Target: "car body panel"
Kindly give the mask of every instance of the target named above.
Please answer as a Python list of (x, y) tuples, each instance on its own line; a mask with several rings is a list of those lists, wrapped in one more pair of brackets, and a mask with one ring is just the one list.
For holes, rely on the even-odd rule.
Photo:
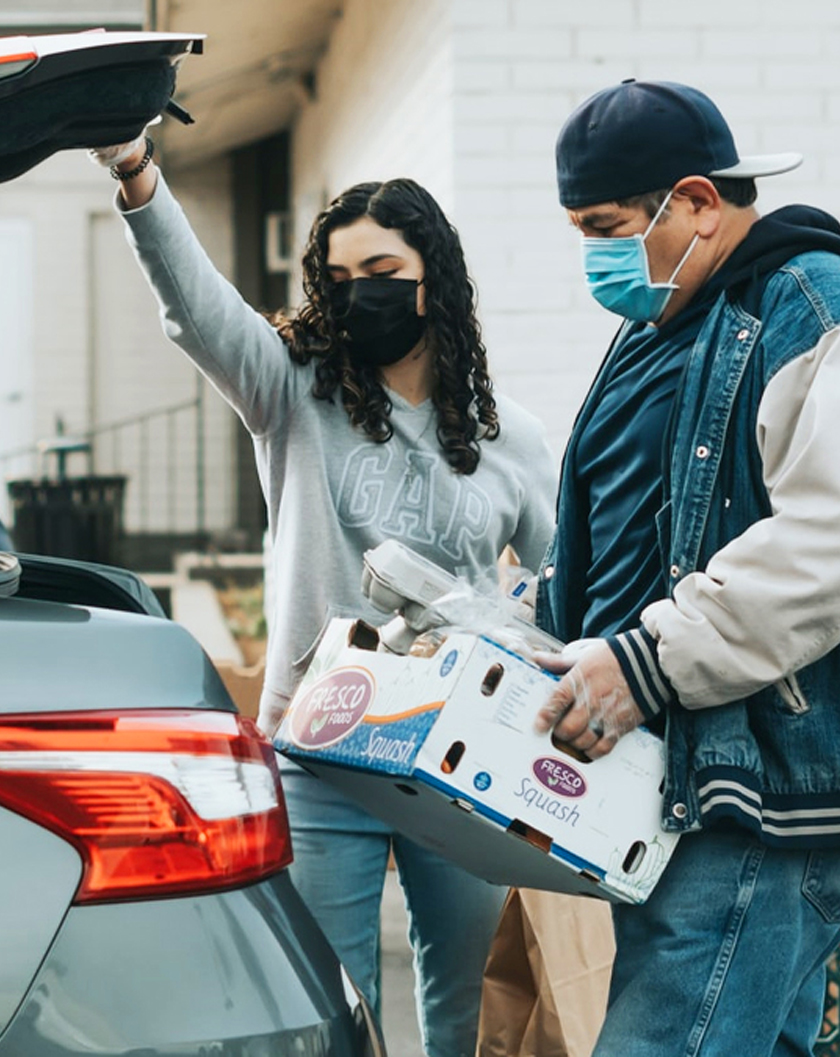
[(2, 952), (0, 959), (0, 1033), (6, 1027), (26, 993), (73, 899), (82, 871), (81, 858), (68, 842), (12, 812), (0, 807), (0, 848), (3, 854), (0, 874), (0, 929)]
[[(72, 908), (19, 1011), (0, 1040), (0, 1053), (67, 1057), (94, 1053), (103, 1057), (132, 1054), (154, 1057), (182, 1055), (305, 1054), (314, 1057), (359, 1054), (359, 1028), (349, 1008), (341, 972), (335, 957), (284, 872), (261, 883), (227, 893), (190, 898)], [(137, 962), (155, 967), (138, 986)]]
[[(4, 807), (0, 811), (0, 1057), (127, 1057), (383, 1057), (381, 1031), (283, 869), (248, 885), (186, 895), (76, 903), (84, 849)], [(0, 597), (0, 716), (53, 713), (60, 729), (62, 713), (125, 710), (236, 710), (211, 661), (185, 628), (159, 615), (159, 603), (132, 573), (63, 560), (20, 556), (22, 569), (18, 596)]]
[(187, 53), (202, 51), (203, 34), (184, 35), (149, 32), (112, 32), (94, 32), (0, 38), (0, 182), (17, 178), (59, 150), (129, 142), (139, 136), (150, 122), (165, 112), (188, 124), (193, 120), (174, 100), (177, 67)]
[(150, 708), (195, 708), (231, 711), (236, 710), (215, 669), (195, 639), (182, 626), (162, 618), (13, 597), (0, 603), (0, 668), (3, 689), (0, 699), (1, 713)]
[(119, 567), (64, 558), (58, 560), (46, 556), (17, 553), (16, 557), (20, 566), (20, 584), (17, 594), (22, 597), (141, 613), (166, 618), (166, 613), (156, 595), (144, 580), (130, 571)]

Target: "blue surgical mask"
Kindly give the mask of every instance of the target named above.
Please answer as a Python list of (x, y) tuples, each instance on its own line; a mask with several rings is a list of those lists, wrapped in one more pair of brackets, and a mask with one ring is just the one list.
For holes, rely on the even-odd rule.
[(630, 320), (655, 323), (662, 315), (674, 291), (679, 288), (674, 281), (696, 244), (699, 236), (695, 235), (667, 283), (651, 283), (645, 240), (663, 212), (671, 196), (670, 191), (644, 233), (621, 238), (582, 237), (582, 255), (587, 287), (594, 298), (604, 307)]

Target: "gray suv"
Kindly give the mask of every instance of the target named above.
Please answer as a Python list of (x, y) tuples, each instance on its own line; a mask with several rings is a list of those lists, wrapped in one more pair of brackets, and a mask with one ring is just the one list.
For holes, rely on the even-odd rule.
[(207, 656), (184, 628), (167, 619), (152, 591), (128, 571), (62, 559), (0, 555), (0, 1057), (52, 1057), (130, 1055), (134, 1057), (374, 1057), (385, 1052), (376, 1022), (294, 889), (285, 868), (293, 855), (274, 752), (249, 720), (240, 717)]

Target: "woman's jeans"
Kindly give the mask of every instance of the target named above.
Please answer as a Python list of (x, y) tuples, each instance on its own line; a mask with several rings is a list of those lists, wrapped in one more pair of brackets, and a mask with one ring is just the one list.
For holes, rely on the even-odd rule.
[(322, 781), (284, 763), (282, 776), (291, 825), (294, 860), (290, 870), (293, 881), (351, 976), (375, 1009), (380, 1005), (379, 952), (381, 902), (389, 854), (392, 848), (408, 911), (410, 943), (414, 953), (415, 993), (419, 1019), (427, 1057), (470, 1057), (474, 1056), (484, 967), (507, 890), (481, 880), (391, 830)]
[(614, 907), (617, 949), (607, 1016), (593, 1057), (809, 1057), (821, 1024), (825, 984), (824, 963), (840, 939), (840, 850), (796, 851), (768, 848), (735, 829), (687, 834), (681, 839), (665, 872), (646, 905)]

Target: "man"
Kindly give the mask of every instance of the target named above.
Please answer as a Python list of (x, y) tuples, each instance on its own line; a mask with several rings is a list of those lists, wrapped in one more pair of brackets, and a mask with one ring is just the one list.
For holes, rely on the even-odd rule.
[(685, 835), (647, 904), (615, 907), (617, 951), (608, 1011), (596, 1057), (755, 1057), (809, 1054), (821, 1022), (825, 960), (840, 939), (840, 266), (840, 224), (819, 210), (796, 205), (759, 218), (753, 179), (794, 168), (799, 155), (739, 158), (728, 125), (710, 98), (682, 84), (628, 81), (594, 95), (570, 115), (557, 140), (560, 201), (581, 234), (587, 285), (600, 303), (625, 318), (579, 414), (563, 461), (556, 534), (540, 573), (537, 622), (561, 639), (597, 638), (568, 671), (537, 724), (596, 759), (610, 751), (622, 735), (643, 721), (666, 739), (663, 827)]

